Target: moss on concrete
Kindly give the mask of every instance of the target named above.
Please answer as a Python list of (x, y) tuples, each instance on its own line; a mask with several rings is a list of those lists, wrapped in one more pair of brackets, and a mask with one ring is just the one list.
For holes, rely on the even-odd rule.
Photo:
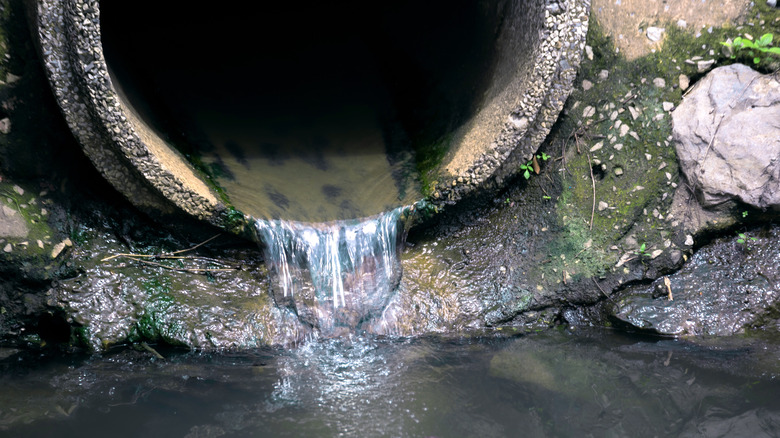
[[(626, 61), (601, 29), (595, 17), (591, 17), (587, 44), (592, 54), (584, 59), (576, 86), (556, 127), (543, 147), (549, 154), (559, 157), (557, 179), (561, 191), (555, 202), (560, 232), (547, 246), (548, 258), (535, 270), (529, 272), (530, 277), (545, 290), (566, 281), (606, 276), (610, 273), (627, 274), (626, 263), (649, 264), (658, 257), (672, 259), (671, 265), (678, 261), (683, 251), (673, 222), (666, 218), (675, 188), (681, 183), (679, 167), (671, 140), (672, 129), (670, 111), (679, 104), (685, 91), (682, 87), (686, 79), (692, 84), (712, 68), (740, 61), (752, 63), (752, 59), (741, 54), (734, 59), (722, 54), (720, 41), (750, 33), (755, 39), (766, 32), (777, 34), (780, 29), (780, 12), (761, 3), (752, 8), (743, 26), (704, 29), (700, 32), (680, 28), (672, 23), (650, 23), (666, 28), (664, 40), (660, 50), (633, 61)], [(764, 59), (755, 68), (765, 71), (773, 66), (772, 60)], [(710, 60), (715, 62), (705, 69), (699, 69)]]

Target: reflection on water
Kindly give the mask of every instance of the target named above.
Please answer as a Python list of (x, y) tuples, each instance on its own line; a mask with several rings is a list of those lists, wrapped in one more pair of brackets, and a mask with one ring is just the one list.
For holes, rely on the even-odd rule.
[(309, 343), (295, 350), (213, 354), (162, 352), (168, 358), (160, 361), (145, 353), (128, 350), (100, 357), (81, 359), (42, 359), (19, 353), (2, 360), (3, 397), (0, 412), (1, 433), (10, 436), (171, 436), (206, 437), (275, 436), (518, 436), (541, 437), (576, 436), (777, 436), (780, 432), (780, 402), (777, 398), (780, 346), (779, 342), (745, 338), (721, 340), (709, 346), (698, 346), (684, 341), (634, 338), (610, 331), (567, 331), (559, 330), (515, 337), (481, 337), (445, 339), (397, 339), (355, 338)]

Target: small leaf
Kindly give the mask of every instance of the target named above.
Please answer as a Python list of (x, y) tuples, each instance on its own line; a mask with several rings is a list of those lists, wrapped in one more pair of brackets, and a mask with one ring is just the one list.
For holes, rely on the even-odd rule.
[(644, 243), (642, 243), (639, 250), (642, 253), (644, 253), (646, 249), (646, 244)]
[(737, 239), (737, 242), (741, 244), (744, 244), (745, 242), (745, 240), (741, 239)]
[(757, 43), (761, 46), (767, 46), (771, 44), (773, 39), (773, 34), (769, 33), (762, 35)]
[(766, 49), (766, 52), (774, 54), (776, 54), (780, 55), (780, 47), (774, 47)]
[(753, 60), (754, 64), (759, 64), (760, 62), (760, 58), (758, 57), (754, 57)]
[(525, 170), (524, 174), (522, 175), (526, 178), (524, 179), (528, 179), (530, 178), (530, 174), (529, 170)]

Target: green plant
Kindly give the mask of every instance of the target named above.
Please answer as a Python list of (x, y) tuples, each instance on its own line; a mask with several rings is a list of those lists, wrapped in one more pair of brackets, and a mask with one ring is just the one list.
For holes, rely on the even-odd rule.
[(728, 54), (732, 59), (736, 58), (736, 52), (745, 50), (753, 60), (754, 64), (759, 64), (761, 61), (759, 54), (763, 53), (780, 56), (780, 47), (771, 47), (773, 39), (773, 34), (767, 33), (760, 37), (757, 41), (753, 41), (747, 38), (737, 37), (732, 41), (721, 42), (720, 44), (727, 48), (729, 52)]
[(533, 169), (532, 165), (532, 161), (528, 161), (526, 164), (522, 164), (520, 165), (520, 169), (524, 171), (523, 175), (526, 180), (530, 178), (531, 172)]
[(530, 178), (532, 171), (537, 174), (539, 173), (539, 167), (538, 160), (546, 161), (551, 157), (547, 154), (543, 152), (536, 155), (530, 160), (526, 163), (520, 165), (520, 169), (523, 170), (523, 175), (526, 180)]
[(750, 241), (756, 241), (757, 239), (753, 237), (748, 236), (744, 233), (737, 233), (737, 238), (738, 236), (737, 242), (740, 244), (745, 245)]
[(649, 254), (645, 251), (647, 251), (647, 248), (645, 243), (642, 243), (639, 249), (635, 252), (638, 256), (643, 257), (649, 257)]

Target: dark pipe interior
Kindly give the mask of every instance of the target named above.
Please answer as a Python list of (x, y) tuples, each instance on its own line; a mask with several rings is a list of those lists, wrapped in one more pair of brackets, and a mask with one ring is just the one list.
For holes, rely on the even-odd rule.
[[(495, 44), (507, 5), (502, 2), (404, 1), (345, 4), (325, 2), (234, 3), (225, 8), (193, 6), (192, 2), (137, 0), (132, 2), (104, 1), (100, 3), (104, 53), (114, 79), (137, 112), (166, 139), (186, 154), (199, 156), (221, 148), (231, 153), (238, 162), (247, 164), (255, 157), (271, 163), (295, 154), (315, 163), (330, 151), (322, 145), (333, 138), (319, 138), (296, 125), (339, 115), (335, 132), (345, 133), (365, 122), (359, 117), (369, 111), (378, 119), (389, 160), (430, 153), (425, 149), (467, 120), (477, 109), (490, 81), (495, 62)], [(268, 131), (290, 139), (290, 147), (285, 141), (265, 142), (259, 138)], [(363, 150), (359, 144), (338, 151), (355, 157), (357, 167)], [(242, 141), (238, 146), (231, 136), (245, 139), (257, 134), (258, 142)], [(295, 184), (295, 176), (290, 174), (290, 184)]]

